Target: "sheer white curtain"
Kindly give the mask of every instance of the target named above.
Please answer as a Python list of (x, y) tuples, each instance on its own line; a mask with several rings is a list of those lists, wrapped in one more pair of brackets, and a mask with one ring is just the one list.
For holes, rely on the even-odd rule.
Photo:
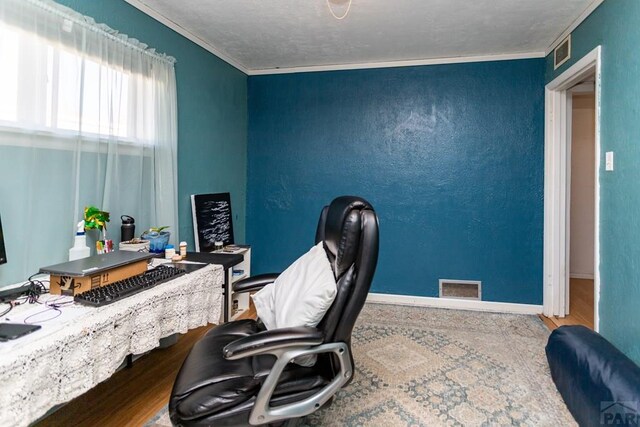
[(174, 59), (157, 53), (143, 44), (49, 0), (1, 0), (0, 5), (0, 213), (4, 230), (8, 264), (0, 266), (0, 286), (23, 280), (42, 266), (65, 261), (75, 233), (75, 224), (82, 219), (84, 206), (93, 205), (112, 213), (106, 235), (117, 245), (120, 233), (120, 214), (132, 215), (136, 220), (136, 234), (153, 226), (169, 226), (173, 237), (177, 232), (177, 108)]

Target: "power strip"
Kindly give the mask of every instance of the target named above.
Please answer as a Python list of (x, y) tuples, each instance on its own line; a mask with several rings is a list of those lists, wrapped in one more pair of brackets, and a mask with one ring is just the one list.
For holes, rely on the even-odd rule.
[(12, 301), (26, 294), (31, 288), (31, 284), (21, 286), (8, 289), (0, 290), (0, 302), (5, 302)]

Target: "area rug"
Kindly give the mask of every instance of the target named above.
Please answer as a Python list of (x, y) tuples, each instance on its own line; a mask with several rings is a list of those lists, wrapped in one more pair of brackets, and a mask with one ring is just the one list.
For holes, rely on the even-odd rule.
[[(552, 382), (544, 351), (549, 332), (537, 316), (502, 314), (377, 304), (366, 304), (353, 331), (352, 344), (357, 373), (352, 383), (338, 393), (332, 405), (305, 418), (301, 425), (318, 426), (485, 426), (506, 425), (533, 426), (565, 426), (576, 425)], [(165, 407), (146, 426), (171, 426)]]

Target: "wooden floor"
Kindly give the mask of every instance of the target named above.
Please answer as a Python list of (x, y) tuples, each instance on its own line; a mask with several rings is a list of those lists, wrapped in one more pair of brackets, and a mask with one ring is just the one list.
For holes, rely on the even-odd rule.
[[(177, 373), (184, 359), (195, 342), (213, 326), (205, 326), (190, 331), (181, 337), (175, 345), (164, 349), (157, 349), (135, 361), (132, 367), (123, 369), (104, 382), (69, 403), (38, 423), (37, 427), (60, 426), (72, 426), (76, 427), (87, 426), (113, 427), (132, 426), (142, 426), (168, 403), (170, 393)], [(255, 308), (242, 314), (241, 318), (255, 318)]]
[(554, 317), (547, 318), (541, 315), (540, 317), (551, 330), (563, 325), (584, 325), (594, 330), (594, 284), (593, 280), (581, 279), (570, 279), (570, 314), (564, 318)]

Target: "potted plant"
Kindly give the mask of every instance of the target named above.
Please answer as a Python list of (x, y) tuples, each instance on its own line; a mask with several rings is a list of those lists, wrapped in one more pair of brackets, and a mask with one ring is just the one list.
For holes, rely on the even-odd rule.
[(153, 227), (148, 230), (142, 234), (141, 239), (149, 241), (149, 248), (150, 252), (155, 253), (162, 253), (165, 249), (168, 244), (170, 237), (170, 232), (166, 231), (163, 231), (170, 227), (168, 226), (163, 226), (159, 227)]
[(113, 252), (113, 244), (112, 240), (106, 238), (106, 223), (110, 222), (109, 212), (103, 211), (93, 206), (87, 206), (84, 210), (84, 216), (85, 230), (87, 231), (97, 229), (102, 233), (102, 240), (96, 241), (96, 249), (98, 254)]

